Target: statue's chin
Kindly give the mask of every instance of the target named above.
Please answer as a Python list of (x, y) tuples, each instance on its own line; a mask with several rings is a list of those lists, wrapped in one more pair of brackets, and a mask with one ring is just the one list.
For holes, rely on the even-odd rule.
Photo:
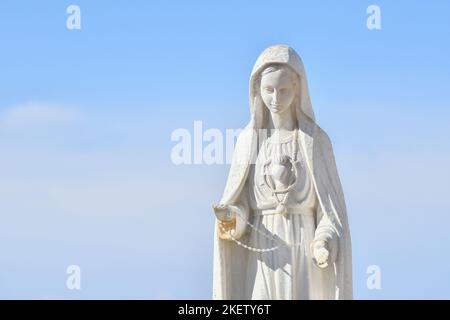
[(283, 107), (279, 106), (275, 107), (271, 106), (269, 109), (271, 113), (275, 114), (279, 114), (283, 113), (288, 109), (287, 107)]

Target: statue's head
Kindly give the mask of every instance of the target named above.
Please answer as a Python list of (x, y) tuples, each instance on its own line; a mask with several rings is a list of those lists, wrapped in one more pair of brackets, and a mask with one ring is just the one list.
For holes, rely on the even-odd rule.
[(314, 122), (315, 120), (309, 96), (305, 71), (301, 60), (297, 53), (291, 47), (284, 45), (275, 45), (264, 50), (258, 58), (255, 64), (250, 77), (250, 106), (252, 117), (250, 124), (254, 128), (267, 128), (269, 113), (281, 113), (291, 111), (294, 118), (295, 116), (299, 122), (303, 118), (308, 118)]
[(273, 64), (268, 66), (261, 72), (260, 79), (259, 93), (264, 104), (271, 113), (283, 113), (291, 110), (294, 101), (296, 97), (298, 98), (299, 91), (298, 84), (298, 76), (292, 69), (285, 65), (279, 64)]

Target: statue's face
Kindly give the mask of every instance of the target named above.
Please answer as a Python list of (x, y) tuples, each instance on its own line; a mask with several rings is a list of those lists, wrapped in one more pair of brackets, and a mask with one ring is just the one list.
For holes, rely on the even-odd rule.
[(272, 113), (280, 113), (284, 112), (289, 109), (294, 99), (295, 95), (295, 90), (291, 75), (288, 70), (283, 68), (276, 71), (271, 72), (262, 76), (260, 90), (262, 99), (264, 103), (267, 107)]

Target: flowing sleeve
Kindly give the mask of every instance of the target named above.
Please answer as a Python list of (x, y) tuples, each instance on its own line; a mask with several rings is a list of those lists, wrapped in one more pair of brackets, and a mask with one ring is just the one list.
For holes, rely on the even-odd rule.
[(237, 239), (242, 237), (245, 233), (247, 228), (247, 223), (249, 216), (248, 189), (247, 180), (251, 162), (255, 154), (257, 154), (255, 139), (255, 131), (249, 126), (239, 135), (233, 155), (232, 162), (224, 193), (220, 201), (221, 204), (227, 204), (236, 215), (236, 226), (232, 233), (233, 237)]
[(236, 202), (229, 207), (233, 210), (236, 215), (236, 226), (232, 234), (234, 238), (238, 239), (242, 237), (246, 233), (247, 229), (247, 222), (249, 218), (249, 200), (248, 195), (249, 189), (248, 183), (248, 178)]
[(317, 192), (323, 214), (319, 212), (318, 217), (322, 217), (326, 216), (326, 220), (320, 221), (316, 231), (319, 236), (321, 233), (320, 222), (324, 225), (331, 223), (334, 230), (333, 234), (336, 241), (331, 241), (336, 248), (334, 257), (329, 257), (335, 259), (334, 263), (336, 279), (336, 299), (352, 299), (353, 295), (352, 284), (352, 263), (351, 240), (346, 206), (343, 191), (338, 172), (331, 142), (327, 134), (318, 127), (314, 136), (314, 150), (313, 154), (314, 162), (314, 175), (317, 186)]
[(336, 260), (338, 248), (338, 235), (335, 228), (333, 223), (329, 219), (328, 215), (324, 214), (320, 205), (318, 205), (316, 216), (316, 222), (317, 228), (316, 226), (315, 234), (312, 246), (318, 241), (325, 241), (330, 251), (330, 256), (332, 263)]

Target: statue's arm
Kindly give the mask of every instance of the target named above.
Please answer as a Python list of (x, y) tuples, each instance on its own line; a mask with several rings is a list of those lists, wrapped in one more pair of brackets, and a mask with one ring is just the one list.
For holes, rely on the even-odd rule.
[(314, 143), (315, 148), (314, 155), (314, 175), (316, 179), (317, 188), (322, 202), (318, 204), (317, 213), (317, 226), (315, 236), (315, 240), (320, 241), (326, 241), (330, 254), (330, 259), (332, 262), (336, 261), (340, 244), (341, 238), (345, 233), (343, 228), (348, 228), (346, 207), (341, 183), (339, 177), (331, 141), (327, 134), (319, 127), (317, 127)]
[(248, 178), (241, 192), (235, 207), (238, 211), (236, 211), (236, 225), (235, 229), (232, 234), (237, 239), (241, 238), (246, 232), (248, 228), (249, 212), (249, 208), (248, 183)]
[(248, 186), (246, 182), (239, 195), (236, 201), (231, 204), (219, 205), (214, 206), (215, 215), (218, 219), (217, 224), (219, 237), (224, 240), (231, 240), (231, 236), (236, 239), (241, 238), (246, 233), (249, 217), (249, 209)]
[(227, 240), (231, 240), (230, 234), (237, 239), (243, 236), (247, 228), (247, 223), (249, 215), (248, 187), (247, 183), (250, 166), (255, 149), (254, 139), (255, 131), (251, 128), (246, 128), (238, 137), (235, 148), (229, 174), (223, 195), (219, 205), (213, 206), (217, 220), (218, 233), (221, 239)]
[(338, 252), (338, 235), (334, 226), (332, 222), (329, 220), (328, 215), (324, 214), (320, 205), (318, 203), (316, 214), (316, 227), (314, 239), (312, 244), (312, 248), (324, 243), (325, 248), (329, 251), (330, 257), (330, 262), (335, 262)]

